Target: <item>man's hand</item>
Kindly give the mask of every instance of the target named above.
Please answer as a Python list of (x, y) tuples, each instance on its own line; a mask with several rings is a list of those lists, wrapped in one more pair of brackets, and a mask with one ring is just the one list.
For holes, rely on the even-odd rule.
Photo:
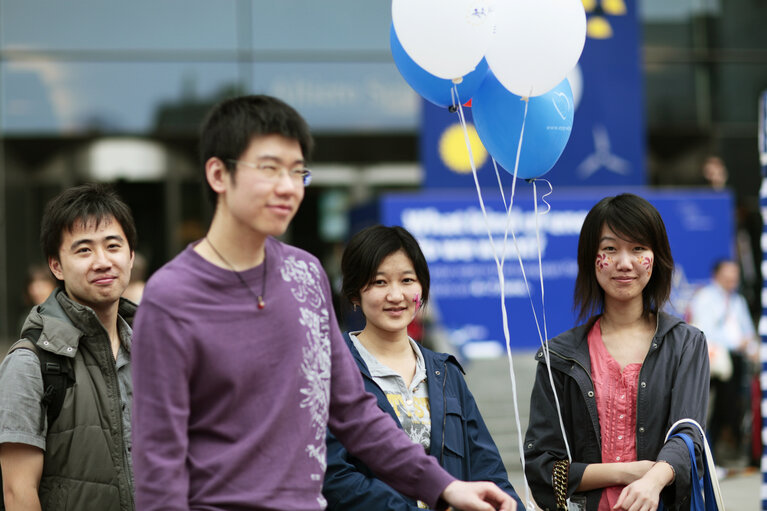
[(454, 481), (446, 487), (441, 496), (449, 504), (453, 507), (465, 511), (516, 511), (516, 501), (507, 494), (498, 488), (495, 484), (488, 482), (474, 482)]

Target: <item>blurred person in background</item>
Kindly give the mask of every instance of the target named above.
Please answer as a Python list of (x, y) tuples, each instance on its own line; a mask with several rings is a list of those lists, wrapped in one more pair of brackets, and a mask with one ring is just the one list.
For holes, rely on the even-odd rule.
[(146, 258), (140, 252), (135, 252), (134, 263), (130, 281), (122, 296), (137, 304), (140, 302), (144, 290), (148, 264)]
[(701, 170), (703, 178), (714, 190), (720, 191), (725, 189), (729, 175), (723, 160), (717, 156), (708, 156), (704, 161)]
[(20, 318), (19, 316), (17, 332), (20, 332), (24, 322), (29, 312), (29, 309), (44, 302), (56, 287), (56, 281), (47, 265), (41, 263), (28, 265), (25, 284), (22, 294), (22, 300), (24, 311)]
[(56, 287), (56, 282), (47, 265), (41, 264), (35, 264), (28, 267), (27, 272), (27, 279), (24, 294), (24, 300), (26, 305), (30, 307), (43, 303), (45, 300)]
[(744, 453), (744, 438), (749, 438), (746, 434), (744, 420), (748, 406), (751, 380), (758, 357), (759, 342), (746, 300), (738, 291), (740, 280), (740, 272), (737, 262), (730, 260), (720, 260), (712, 267), (712, 281), (694, 294), (689, 305), (689, 321), (704, 332), (708, 341), (711, 370), (711, 389), (713, 396), (708, 431), (713, 448), (721, 454), (735, 453), (738, 457)]

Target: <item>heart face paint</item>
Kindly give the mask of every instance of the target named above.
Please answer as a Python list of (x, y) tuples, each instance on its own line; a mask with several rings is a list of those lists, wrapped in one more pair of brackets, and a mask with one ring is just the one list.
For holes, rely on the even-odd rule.
[(416, 305), (415, 306), (416, 313), (420, 308), (421, 304), (420, 299), (420, 294), (416, 293), (413, 299), (413, 301)]

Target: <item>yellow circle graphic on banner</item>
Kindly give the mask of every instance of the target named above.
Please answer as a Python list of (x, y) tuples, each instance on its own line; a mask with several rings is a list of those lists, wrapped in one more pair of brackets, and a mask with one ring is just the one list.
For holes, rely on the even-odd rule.
[[(471, 173), (471, 165), (465, 137), (463, 129), (458, 122), (448, 127), (443, 133), (439, 141), (439, 154), (442, 161), (446, 167), (455, 172), (460, 173)], [(487, 159), (488, 153), (482, 144), (474, 126), (467, 123), (467, 130), (469, 142), (476, 168), (478, 169), (483, 166)]]

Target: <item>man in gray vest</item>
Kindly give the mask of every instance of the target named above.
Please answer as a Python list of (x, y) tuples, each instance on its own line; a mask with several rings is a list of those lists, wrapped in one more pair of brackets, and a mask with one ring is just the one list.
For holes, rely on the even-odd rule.
[[(81, 511), (134, 510), (133, 477), (130, 452), (132, 387), (130, 366), (131, 324), (136, 307), (132, 302), (120, 298), (129, 282), (136, 241), (136, 231), (130, 209), (112, 190), (102, 185), (90, 184), (66, 190), (48, 203), (41, 224), (41, 244), (50, 269), (60, 284), (43, 304), (33, 308), (26, 320), (21, 333), (28, 349), (13, 349), (0, 365), (0, 467), (2, 471), (4, 500), (7, 510)], [(69, 380), (59, 412), (49, 425), (51, 385), (45, 389), (40, 360), (51, 360), (45, 352), (54, 353)]]

